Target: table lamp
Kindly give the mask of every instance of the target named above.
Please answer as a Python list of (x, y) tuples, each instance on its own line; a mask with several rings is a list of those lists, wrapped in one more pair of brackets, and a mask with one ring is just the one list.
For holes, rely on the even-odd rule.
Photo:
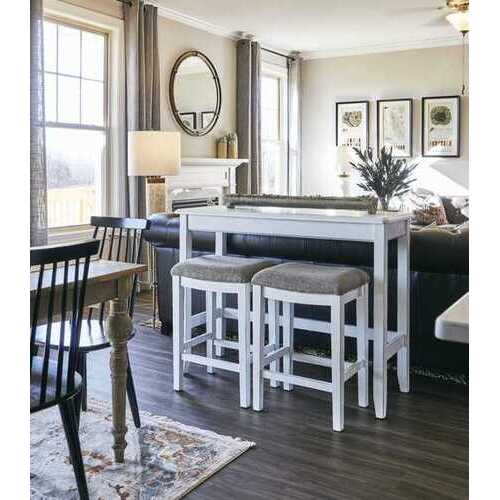
[(350, 196), (350, 176), (352, 168), (350, 163), (353, 159), (353, 148), (343, 145), (337, 147), (337, 162), (338, 176), (341, 180), (341, 184), (342, 196), (346, 197)]
[(180, 148), (180, 132), (153, 131), (128, 131), (128, 176), (146, 176), (146, 187), (147, 209), (148, 215), (165, 211), (166, 201), (165, 176), (178, 175), (181, 163)]

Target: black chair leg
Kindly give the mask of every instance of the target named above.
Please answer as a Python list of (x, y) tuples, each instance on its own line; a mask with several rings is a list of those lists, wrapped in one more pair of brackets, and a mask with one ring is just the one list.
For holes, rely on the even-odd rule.
[(79, 495), (81, 500), (88, 500), (89, 498), (85, 474), (78, 433), (76, 425), (76, 418), (74, 402), (72, 399), (62, 401), (59, 405), (60, 412), (67, 441), (71, 460), (77, 484)]
[(135, 426), (136, 428), (140, 428), (141, 424), (139, 410), (136, 395), (135, 388), (133, 380), (131, 367), (130, 363), (130, 359), (128, 359), (127, 380), (127, 393)]
[(87, 411), (87, 356), (85, 352), (80, 352), (78, 362), (78, 371), (82, 377), (82, 387), (80, 395), (81, 402), (80, 407), (82, 411)]

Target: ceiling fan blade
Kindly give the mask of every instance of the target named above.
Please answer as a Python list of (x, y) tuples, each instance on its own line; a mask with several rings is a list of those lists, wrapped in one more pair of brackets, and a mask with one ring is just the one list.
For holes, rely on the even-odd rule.
[(445, 26), (449, 23), (446, 19), (447, 12), (423, 24), (423, 26), (432, 27), (438, 27)]

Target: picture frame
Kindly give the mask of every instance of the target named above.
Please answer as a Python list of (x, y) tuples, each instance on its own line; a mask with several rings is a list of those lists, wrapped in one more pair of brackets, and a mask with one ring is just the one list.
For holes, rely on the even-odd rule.
[(383, 99), (377, 100), (377, 150), (380, 151), (385, 146), (392, 149), (394, 158), (411, 158), (413, 155), (413, 98), (401, 98), (399, 99)]
[(352, 148), (356, 147), (364, 151), (369, 147), (369, 100), (362, 101), (348, 101), (336, 102), (335, 111), (336, 135), (336, 146), (344, 145)]
[(444, 96), (422, 97), (422, 128), (421, 132), (422, 152), (422, 157), (447, 158), (456, 158), (460, 157), (461, 106), (461, 101), (460, 96), (456, 95)]
[(201, 113), (201, 128), (203, 129), (211, 124), (211, 123), (215, 116), (215, 112), (211, 111), (204, 111), (202, 112)]
[(187, 127), (193, 130), (197, 130), (197, 122), (196, 113), (194, 112), (180, 112), (179, 115), (181, 120), (185, 125)]

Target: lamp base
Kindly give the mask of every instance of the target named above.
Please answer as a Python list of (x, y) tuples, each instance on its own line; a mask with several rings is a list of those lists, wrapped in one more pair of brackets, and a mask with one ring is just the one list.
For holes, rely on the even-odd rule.
[(146, 181), (146, 191), (147, 215), (149, 216), (155, 213), (162, 213), (166, 211), (166, 186), (165, 179), (161, 177), (148, 177)]

